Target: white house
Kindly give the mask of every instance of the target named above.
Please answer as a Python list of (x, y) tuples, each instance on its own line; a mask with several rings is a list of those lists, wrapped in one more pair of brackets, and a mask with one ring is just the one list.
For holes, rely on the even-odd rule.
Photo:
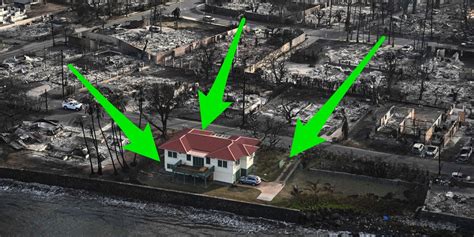
[(229, 183), (233, 183), (243, 176), (248, 175), (253, 166), (255, 154), (258, 148), (259, 140), (254, 138), (239, 136), (226, 136), (215, 134), (214, 132), (195, 129), (184, 129), (159, 147), (164, 150), (164, 163), (166, 171), (184, 175), (203, 178), (206, 180), (212, 177), (213, 180)]

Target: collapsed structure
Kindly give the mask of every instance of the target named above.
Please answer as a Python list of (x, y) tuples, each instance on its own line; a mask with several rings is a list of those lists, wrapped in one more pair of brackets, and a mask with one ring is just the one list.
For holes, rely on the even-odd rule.
[(465, 122), (465, 116), (466, 112), (464, 107), (458, 108), (454, 105), (447, 111), (434, 110), (430, 108), (424, 108), (420, 107), (416, 108), (410, 107), (404, 107), (392, 106), (379, 120), (378, 126), (376, 129), (377, 132), (374, 136), (378, 134), (388, 134), (398, 139), (402, 138), (427, 144), (435, 144), (443, 147), (447, 146), (461, 125), (461, 124)]

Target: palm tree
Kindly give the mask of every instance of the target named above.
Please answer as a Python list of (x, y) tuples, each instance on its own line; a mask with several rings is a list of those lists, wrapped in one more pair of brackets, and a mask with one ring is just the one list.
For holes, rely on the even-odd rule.
[(118, 175), (118, 174), (113, 157), (110, 146), (109, 146), (107, 138), (104, 133), (103, 130), (102, 126), (100, 121), (102, 116), (102, 112), (100, 109), (96, 109), (97, 123), (98, 121), (99, 128), (103, 138), (104, 138), (106, 146), (110, 156), (112, 163), (114, 171), (114, 175)]
[(94, 143), (93, 141), (96, 150), (98, 166), (98, 171), (96, 172), (100, 175), (102, 175), (102, 168), (101, 161), (99, 153), (97, 138), (95, 126), (94, 115), (95, 110), (99, 108), (96, 102), (91, 96), (87, 96), (82, 102), (89, 105), (87, 110), (85, 112), (89, 114), (91, 121), (91, 125), (90, 130)]
[(91, 152), (86, 138), (84, 126), (82, 118), (81, 117), (80, 123), (83, 134), (83, 138), (87, 149), (87, 151), (89, 158), (91, 170), (91, 175), (93, 175), (95, 173), (93, 168)]
[[(115, 149), (117, 152), (117, 147), (118, 149), (122, 159), (122, 163), (121, 164), (117, 155), (117, 159), (120, 165), (126, 170), (129, 168), (125, 160), (124, 152), (123, 147), (121, 142), (122, 140), (121, 130), (115, 125), (114, 121), (112, 121), (112, 127), (113, 137)], [(128, 101), (125, 96), (121, 91), (115, 90), (113, 91), (109, 91), (108, 96), (109, 101), (121, 112), (125, 112)], [(118, 133), (118, 138), (117, 136)]]

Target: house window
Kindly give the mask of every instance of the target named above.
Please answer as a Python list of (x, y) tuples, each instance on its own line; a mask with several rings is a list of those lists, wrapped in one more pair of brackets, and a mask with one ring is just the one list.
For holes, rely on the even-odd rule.
[(227, 161), (224, 161), (218, 160), (218, 167), (228, 168), (227, 167)]
[(191, 155), (187, 155), (187, 161), (191, 161)]
[(235, 164), (236, 162), (236, 165), (240, 165), (240, 160), (236, 160)]
[(177, 152), (168, 151), (168, 157), (173, 158), (177, 158)]
[(167, 168), (170, 169), (172, 169), (171, 164), (167, 164)]
[(208, 157), (206, 157), (206, 164), (210, 164), (210, 158)]

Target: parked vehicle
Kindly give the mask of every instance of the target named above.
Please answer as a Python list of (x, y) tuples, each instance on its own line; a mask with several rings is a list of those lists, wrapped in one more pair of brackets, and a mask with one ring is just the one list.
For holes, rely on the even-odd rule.
[(439, 155), (439, 148), (436, 146), (428, 145), (427, 147), (426, 145), (425, 157), (435, 159), (437, 159)]
[(415, 143), (412, 148), (412, 153), (417, 155), (422, 156), (424, 152), (425, 148), (424, 144), (420, 143)]
[(407, 52), (412, 51), (413, 50), (413, 46), (409, 45), (406, 45), (402, 47), (401, 46), (400, 51)]
[(83, 106), (83, 104), (73, 99), (70, 98), (62, 102), (62, 107), (66, 110), (73, 110), (78, 111), (82, 110)]
[(206, 15), (204, 16), (203, 16), (202, 20), (205, 22), (215, 22), (215, 18), (211, 17), (213, 16)]
[(254, 185), (252, 186), (259, 185), (261, 182), (261, 178), (259, 176), (253, 175), (247, 175), (249, 176), (244, 176), (240, 177), (239, 182), (239, 183), (243, 184)]
[(465, 146), (464, 148), (463, 146), (458, 157), (456, 161), (462, 163), (460, 162), (465, 162), (469, 161), (469, 160), (471, 156), (473, 151), (472, 147)]
[(463, 179), (464, 176), (463, 173), (459, 172), (452, 172), (452, 178), (459, 179)]

